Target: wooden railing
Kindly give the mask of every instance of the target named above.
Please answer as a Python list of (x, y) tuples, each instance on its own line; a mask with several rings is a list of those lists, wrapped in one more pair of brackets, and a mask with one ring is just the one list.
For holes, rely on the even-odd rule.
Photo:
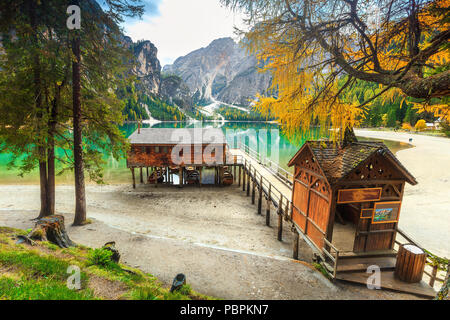
[(239, 148), (249, 156), (265, 167), (266, 169), (270, 171), (281, 181), (289, 187), (292, 187), (293, 183), (293, 174), (289, 172), (281, 167), (276, 163), (264, 156), (262, 156), (255, 150), (246, 145), (239, 142), (238, 144)]
[[(273, 205), (278, 216), (278, 230), (277, 237), (279, 241), (282, 241), (283, 219), (287, 221), (291, 221), (291, 216), (292, 204), (290, 199), (266, 178), (254, 167), (250, 161), (244, 160), (242, 182), (242, 191), (246, 191), (246, 195), (251, 198), (252, 204), (257, 204), (257, 213), (262, 215), (262, 202), (264, 197), (267, 202), (266, 209), (266, 225), (270, 227), (270, 207)], [(239, 183), (241, 182), (240, 175), (239, 177)]]
[[(328, 258), (332, 261), (333, 265), (329, 265), (329, 268), (333, 279), (336, 278), (337, 266), (339, 258), (339, 250), (329, 241), (325, 238), (324, 239), (323, 238), (324, 242), (325, 245), (322, 251)], [(334, 255), (333, 257), (332, 250), (334, 251)]]
[[(436, 287), (439, 289), (438, 283), (443, 283), (447, 272), (447, 276), (448, 275), (450, 268), (449, 260), (435, 256), (424, 248), (414, 240), (402, 230), (398, 227), (397, 232), (405, 241), (400, 241), (398, 236), (396, 237), (395, 244), (399, 246), (403, 244), (412, 244), (420, 248), (426, 252), (427, 256), (426, 264), (424, 273), (428, 278), (428, 284), (432, 287)], [(399, 247), (393, 249), (397, 249)]]

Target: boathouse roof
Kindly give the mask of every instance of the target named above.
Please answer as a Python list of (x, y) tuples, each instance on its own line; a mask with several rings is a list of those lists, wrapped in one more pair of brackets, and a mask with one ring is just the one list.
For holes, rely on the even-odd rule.
[(406, 181), (413, 185), (418, 184), (413, 175), (405, 168), (384, 143), (380, 142), (366, 141), (353, 142), (343, 147), (342, 145), (328, 141), (307, 141), (290, 161), (288, 166), (293, 166), (300, 155), (305, 148), (309, 148), (317, 161), (329, 183), (335, 182), (346, 177), (370, 157), (377, 153), (383, 156), (405, 177)]
[(225, 144), (226, 140), (222, 130), (215, 128), (141, 128), (139, 133), (139, 129), (134, 132), (129, 138), (131, 144), (158, 145), (192, 144)]

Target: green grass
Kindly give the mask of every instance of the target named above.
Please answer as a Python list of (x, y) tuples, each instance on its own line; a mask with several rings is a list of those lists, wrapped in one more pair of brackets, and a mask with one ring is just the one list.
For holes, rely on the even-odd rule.
[[(15, 235), (27, 233), (22, 230), (0, 227), (0, 299), (17, 300), (85, 300), (101, 299), (111, 293), (108, 285), (119, 289), (115, 299), (147, 300), (169, 300), (212, 299), (192, 290), (190, 286), (186, 285), (176, 292), (172, 293), (154, 276), (137, 269), (109, 261), (110, 252), (106, 250), (89, 248), (84, 246), (80, 246), (62, 249), (48, 242), (37, 242), (35, 246), (31, 246), (24, 244), (15, 244)], [(81, 290), (70, 290), (65, 283), (71, 274), (67, 273), (68, 266), (77, 265), (81, 271)], [(91, 287), (91, 282), (97, 283), (95, 293)]]
[(17, 280), (5, 277), (0, 277), (0, 299), (17, 300), (89, 300), (96, 299), (90, 290), (84, 290), (78, 291), (69, 289), (64, 283), (52, 280), (43, 280), (37, 281), (24, 278)]
[(63, 280), (67, 278), (67, 269), (70, 265), (69, 262), (50, 256), (41, 256), (35, 252), (31, 251), (10, 251), (2, 250), (0, 253), (0, 264), (7, 266), (14, 266), (26, 273), (46, 278), (53, 278), (59, 280)]

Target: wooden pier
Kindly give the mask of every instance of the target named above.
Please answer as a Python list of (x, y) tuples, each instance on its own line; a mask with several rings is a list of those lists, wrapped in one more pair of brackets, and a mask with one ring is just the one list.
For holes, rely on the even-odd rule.
[[(292, 181), (293, 175), (266, 159), (262, 159), (257, 153), (245, 146), (241, 149), (230, 149), (229, 151), (232, 156), (238, 159), (242, 159), (240, 164), (242, 168), (242, 178), (241, 175), (241, 170), (239, 170), (238, 185), (240, 188), (242, 180), (242, 190), (245, 191), (247, 196), (251, 198), (252, 204), (257, 205), (257, 213), (262, 215), (262, 201), (266, 202), (266, 225), (270, 226), (271, 207), (278, 216), (277, 234), (278, 240), (282, 241), (283, 220), (287, 222), (291, 220), (292, 203), (291, 199), (292, 195), (292, 188), (289, 182)], [(294, 249), (294, 258), (298, 259), (298, 250)]]

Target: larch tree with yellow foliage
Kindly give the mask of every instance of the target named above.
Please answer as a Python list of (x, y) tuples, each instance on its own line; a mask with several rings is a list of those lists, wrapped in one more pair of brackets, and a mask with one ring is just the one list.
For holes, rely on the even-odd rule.
[[(272, 96), (258, 96), (256, 107), (263, 114), (275, 116), (289, 133), (299, 129), (308, 130), (311, 125), (320, 124), (323, 131), (334, 127), (335, 139), (342, 139), (346, 129), (352, 129), (364, 115), (364, 111), (370, 107), (371, 102), (378, 98), (411, 97), (420, 102), (415, 106), (422, 111), (431, 111), (443, 119), (450, 120), (448, 97), (450, 93), (449, 44), (450, 35), (449, 24), (449, 0), (424, 1), (420, 0), (220, 0), (226, 6), (246, 12), (249, 31), (243, 32), (245, 36), (244, 43), (250, 53), (255, 54), (265, 65), (264, 70), (272, 73)], [(363, 103), (346, 98), (346, 93), (360, 80), (379, 84), (379, 90), (368, 95)]]

